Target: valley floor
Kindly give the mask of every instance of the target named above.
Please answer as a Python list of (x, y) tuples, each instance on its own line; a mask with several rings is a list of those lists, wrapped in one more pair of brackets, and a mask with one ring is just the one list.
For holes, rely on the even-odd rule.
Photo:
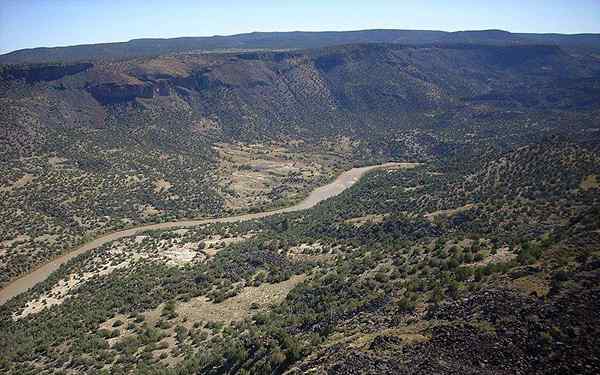
[(166, 230), (200, 226), (219, 223), (227, 223), (254, 220), (284, 213), (307, 209), (312, 207), (324, 200), (332, 197), (340, 193), (354, 184), (367, 172), (381, 168), (412, 168), (418, 165), (417, 163), (387, 163), (384, 164), (352, 169), (341, 174), (331, 183), (316, 189), (300, 202), (292, 206), (280, 209), (262, 212), (211, 219), (175, 221), (156, 224), (144, 225), (104, 235), (93, 240), (74, 250), (54, 259), (38, 268), (32, 272), (10, 283), (0, 290), (0, 305), (31, 288), (43, 281), (52, 273), (71, 260), (80, 255), (122, 238), (130, 237), (147, 231)]
[(428, 164), (395, 164), (351, 170), (295, 206), (273, 212), (190, 223), (188, 227), (165, 223), (166, 227), (146, 227), (106, 241), (69, 260), (33, 288), (7, 301), (0, 309), (0, 368), (10, 373), (57, 373), (252, 374), (349, 373), (452, 374), (459, 373), (510, 374), (598, 373), (600, 328), (594, 316), (600, 305), (600, 206), (598, 188), (589, 184), (600, 173), (596, 148), (566, 142), (533, 144), (475, 165), (444, 169)]

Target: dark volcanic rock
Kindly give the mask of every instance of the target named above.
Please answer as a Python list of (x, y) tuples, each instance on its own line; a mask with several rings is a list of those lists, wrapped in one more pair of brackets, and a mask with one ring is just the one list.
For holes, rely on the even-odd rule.
[(10, 66), (1, 71), (0, 72), (1, 79), (12, 80), (23, 79), (28, 83), (33, 83), (43, 81), (52, 81), (57, 80), (69, 75), (73, 75), (84, 71), (93, 67), (93, 64), (89, 63), (78, 63), (80, 64), (58, 65), (44, 65), (22, 66)]
[(384, 349), (400, 345), (402, 344), (402, 339), (398, 337), (394, 336), (388, 336), (380, 335), (375, 337), (375, 338), (371, 343), (369, 349), (372, 350)]
[(503, 289), (489, 289), (474, 294), (468, 298), (445, 302), (429, 311), (424, 318), (432, 324), (428, 331), (429, 340), (416, 343), (404, 342), (401, 338), (388, 334), (375, 336), (366, 350), (358, 350), (344, 344), (338, 344), (325, 349), (311, 359), (296, 365), (303, 372), (316, 369), (328, 374), (546, 374), (596, 374), (600, 369), (600, 328), (597, 321), (597, 313), (600, 309), (600, 272), (596, 271), (571, 273), (569, 281), (578, 286), (558, 291), (548, 301), (522, 295), (515, 291)]
[(94, 98), (103, 104), (110, 104), (131, 101), (138, 97), (145, 98), (152, 98), (154, 94), (154, 88), (152, 85), (144, 84), (129, 84), (107, 83), (91, 86), (88, 89)]

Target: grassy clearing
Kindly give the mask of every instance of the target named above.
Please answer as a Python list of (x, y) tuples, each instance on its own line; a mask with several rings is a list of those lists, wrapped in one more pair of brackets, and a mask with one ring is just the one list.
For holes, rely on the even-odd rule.
[(512, 281), (511, 285), (515, 288), (527, 294), (534, 294), (539, 297), (542, 297), (547, 295), (550, 289), (550, 281), (542, 276), (536, 275), (530, 275), (519, 278)]
[(182, 317), (187, 318), (188, 322), (204, 321), (228, 323), (245, 319), (250, 316), (252, 310), (268, 308), (272, 305), (276, 305), (285, 299), (290, 290), (306, 279), (304, 275), (297, 275), (290, 278), (289, 280), (274, 284), (263, 284), (257, 287), (245, 287), (239, 294), (224, 301), (216, 304), (209, 301), (203, 296), (177, 306), (176, 311)]
[(330, 161), (326, 160), (322, 156), (297, 152), (277, 144), (261, 144), (219, 143), (214, 148), (218, 155), (217, 182), (222, 194), (225, 198), (225, 206), (232, 210), (276, 206), (299, 199), (315, 186), (334, 175), (335, 171)]
[(437, 217), (443, 216), (444, 217), (451, 217), (462, 212), (467, 211), (472, 209), (477, 205), (471, 204), (466, 204), (464, 206), (452, 209), (435, 211), (424, 215), (425, 218), (431, 221), (432, 221)]
[(367, 223), (376, 224), (382, 223), (384, 221), (385, 217), (390, 216), (386, 214), (369, 214), (371, 215), (367, 215), (353, 218), (345, 220), (344, 223), (354, 225), (355, 227), (359, 227)]

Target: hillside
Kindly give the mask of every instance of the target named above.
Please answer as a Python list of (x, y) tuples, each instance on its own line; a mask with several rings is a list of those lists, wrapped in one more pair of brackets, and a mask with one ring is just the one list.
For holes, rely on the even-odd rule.
[[(510, 108), (512, 113), (519, 111), (578, 110), (596, 110), (598, 105), (600, 68), (597, 57), (572, 54), (553, 46), (518, 46), (448, 45), (432, 47), (415, 47), (367, 44), (292, 52), (260, 52), (235, 54), (173, 55), (114, 63), (8, 66), (0, 72), (6, 116), (18, 116), (20, 101), (40, 96), (48, 97), (48, 103), (38, 103), (34, 111), (47, 113), (46, 127), (104, 128), (113, 123), (126, 123), (130, 127), (142, 122), (148, 127), (149, 123), (156, 122), (187, 128), (201, 121), (211, 136), (222, 133), (229, 137), (244, 139), (286, 134), (291, 135), (338, 131), (341, 127), (347, 133), (368, 132), (375, 128), (401, 126), (414, 116), (418, 122), (429, 121), (434, 127), (439, 121), (439, 114), (454, 110), (483, 112)], [(83, 116), (68, 116), (72, 111), (84, 111)]]
[[(59, 256), (108, 233), (133, 229), (68, 261), (32, 288), (0, 305), (0, 373), (290, 374), (311, 373), (502, 374), (599, 373), (598, 332), (600, 239), (600, 66), (596, 35), (512, 34), (501, 31), (455, 32), (375, 30), (349, 33), (257, 33), (227, 37), (132, 41), (127, 43), (20, 51), (0, 57), (0, 95), (0, 288)], [(347, 169), (396, 161), (363, 177), (343, 193), (310, 209), (294, 212), (272, 210), (293, 205)], [(200, 218), (222, 218), (208, 223), (134, 233), (140, 226)], [(263, 219), (233, 222), (232, 217), (250, 213)]]
[[(59, 368), (69, 372), (91, 371), (168, 373), (199, 372), (212, 374), (235, 373), (422, 373), (548, 373), (548, 368), (567, 373), (593, 374), (598, 368), (598, 324), (593, 315), (599, 306), (598, 290), (600, 235), (598, 184), (591, 177), (600, 174), (597, 142), (578, 143), (553, 138), (497, 156), (484, 157), (477, 166), (452, 169), (423, 165), (414, 169), (391, 169), (373, 173), (345, 193), (311, 210), (253, 222), (148, 233), (117, 241), (71, 262), (35, 289), (1, 307), (4, 367), (16, 373), (35, 368)], [(457, 188), (473, 206), (459, 210), (465, 201), (449, 202)], [(552, 174), (554, 188), (544, 189), (544, 194), (527, 194), (544, 188), (546, 174)], [(502, 188), (510, 189), (519, 199), (501, 194), (479, 195)], [(175, 253), (200, 249), (194, 258), (173, 257)], [(481, 179), (478, 185), (468, 183), (475, 178)], [(431, 206), (440, 198), (442, 207)]]
[(422, 161), (449, 157), (455, 153), (503, 150), (543, 137), (545, 133), (568, 133), (570, 137), (593, 137), (600, 101), (600, 65), (595, 57), (572, 54), (556, 46), (529, 46), (446, 45), (433, 47), (363, 44), (300, 51), (170, 55), (117, 62), (5, 66), (0, 72), (0, 137), (2, 168), (3, 230), (2, 283), (96, 234), (142, 223), (194, 217), (218, 216), (243, 210), (261, 210), (298, 200), (309, 190), (351, 163), (370, 163), (391, 158)]

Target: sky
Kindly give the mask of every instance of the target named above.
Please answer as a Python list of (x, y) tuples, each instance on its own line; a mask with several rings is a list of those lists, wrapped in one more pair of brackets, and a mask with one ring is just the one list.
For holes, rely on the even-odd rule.
[(26, 48), (123, 41), (138, 38), (226, 35), (256, 31), (310, 31), (355, 30), (379, 28), (457, 31), (463, 30), (500, 29), (517, 32), (600, 33), (600, 0), (498, 0), (494, 1), (452, 0), (234, 0), (193, 1), (185, 0), (0, 0), (0, 53)]

